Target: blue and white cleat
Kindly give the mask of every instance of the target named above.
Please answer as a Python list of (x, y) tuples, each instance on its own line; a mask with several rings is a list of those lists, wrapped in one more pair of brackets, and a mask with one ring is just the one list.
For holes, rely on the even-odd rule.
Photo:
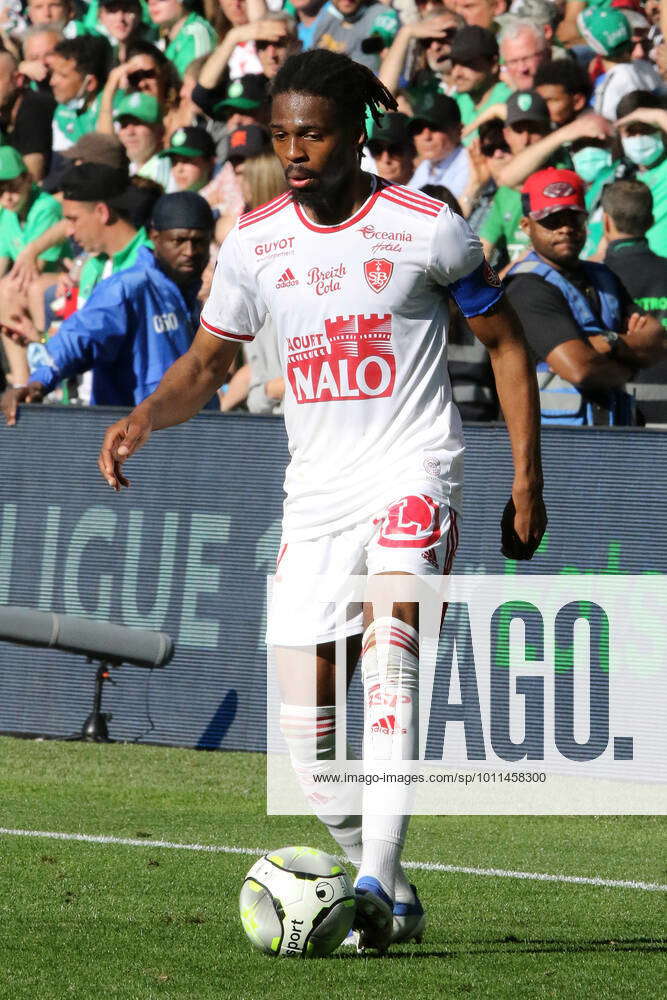
[(362, 953), (368, 950), (374, 950), (381, 954), (386, 952), (392, 940), (393, 922), (393, 902), (376, 879), (365, 875), (354, 885), (357, 905), (353, 928), (357, 933), (357, 950)]
[(350, 930), (345, 938), (341, 943), (340, 947), (352, 947), (357, 948), (358, 938), (358, 933), (354, 929), (350, 929)]
[(415, 903), (395, 903), (393, 909), (393, 931), (390, 943), (405, 943), (413, 940), (418, 944), (422, 942), (424, 932), (426, 924), (426, 916), (415, 886), (411, 884), (411, 888), (415, 896)]

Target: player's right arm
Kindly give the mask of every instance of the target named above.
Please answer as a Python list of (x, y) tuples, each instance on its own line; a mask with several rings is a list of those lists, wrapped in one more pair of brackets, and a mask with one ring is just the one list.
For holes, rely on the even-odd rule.
[(98, 467), (107, 484), (118, 492), (121, 487), (130, 487), (130, 482), (122, 472), (123, 463), (146, 444), (152, 432), (184, 422), (199, 412), (221, 385), (238, 350), (238, 343), (213, 336), (200, 327), (189, 350), (168, 369), (156, 390), (128, 415), (110, 426), (106, 432), (98, 460)]
[(106, 433), (98, 461), (100, 472), (110, 486), (117, 491), (131, 485), (122, 472), (122, 464), (147, 442), (153, 431), (185, 422), (197, 413), (220, 387), (241, 344), (252, 340), (266, 319), (266, 307), (259, 294), (255, 278), (245, 263), (237, 226), (226, 238), (221, 248), (208, 299), (202, 311), (199, 329), (189, 350), (168, 369), (156, 390), (127, 416), (110, 427)]

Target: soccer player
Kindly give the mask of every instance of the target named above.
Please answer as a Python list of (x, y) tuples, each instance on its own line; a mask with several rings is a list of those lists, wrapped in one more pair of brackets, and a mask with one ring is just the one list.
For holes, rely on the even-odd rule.
[[(440, 202), (400, 186), (393, 186), (359, 169), (368, 111), (377, 121), (381, 107), (394, 110), (397, 103), (369, 70), (338, 53), (314, 50), (288, 59), (274, 79), (271, 124), (274, 148), (285, 170), (289, 191), (241, 218), (222, 246), (209, 298), (192, 349), (168, 371), (155, 393), (107, 430), (99, 458), (100, 473), (114, 490), (129, 485), (122, 466), (156, 430), (190, 419), (222, 380), (241, 343), (251, 341), (269, 313), (275, 323), (286, 385), (285, 414), (292, 458), (287, 472), (285, 514), (268, 639), (276, 647), (281, 688), (281, 725), (296, 771), (307, 795), (334, 755), (335, 639), (346, 640), (348, 665), (356, 663), (363, 643), (362, 670), (365, 692), (364, 759), (418, 760), (417, 720), (418, 638), (415, 604), (397, 601), (384, 617), (356, 614), (340, 625), (330, 606), (315, 601), (311, 577), (330, 573), (339, 589), (330, 599), (343, 603), (353, 574), (439, 575), (449, 572), (457, 540), (457, 514), (461, 506), (463, 438), (446, 371), (447, 294), (452, 296), (490, 353), (513, 450), (515, 472), (511, 498), (503, 515), (502, 550), (510, 558), (531, 558), (546, 527), (539, 448), (539, 406), (535, 373), (517, 320), (467, 223)], [(379, 815), (377, 784), (363, 791), (363, 815), (321, 816), (333, 836), (358, 868), (356, 924), (360, 947), (385, 951), (390, 942), (421, 936), (425, 913), (399, 862), (407, 827), (405, 786), (392, 785), (391, 816)], [(388, 704), (400, 706), (393, 728), (386, 718)], [(314, 672), (310, 648), (317, 643)]]

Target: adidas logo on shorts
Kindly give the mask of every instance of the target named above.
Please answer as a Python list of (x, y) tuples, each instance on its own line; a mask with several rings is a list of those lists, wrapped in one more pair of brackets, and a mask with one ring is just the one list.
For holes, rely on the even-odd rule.
[(297, 286), (299, 283), (295, 277), (291, 269), (287, 268), (283, 273), (274, 287), (277, 289), (292, 287)]
[(437, 570), (439, 569), (437, 557), (433, 548), (425, 550), (421, 554), (422, 558), (431, 565)]
[(393, 735), (397, 733), (406, 734), (407, 730), (398, 725), (395, 715), (388, 715), (376, 721), (371, 727), (371, 732), (387, 735)]

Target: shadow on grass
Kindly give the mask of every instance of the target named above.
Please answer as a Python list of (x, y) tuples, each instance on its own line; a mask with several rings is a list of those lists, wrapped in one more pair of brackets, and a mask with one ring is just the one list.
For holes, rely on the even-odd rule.
[[(502, 938), (479, 943), (469, 942), (453, 942), (454, 947), (450, 949), (436, 950), (422, 949), (415, 946), (400, 946), (381, 957), (384, 959), (398, 959), (408, 957), (412, 959), (453, 959), (468, 955), (515, 954), (610, 954), (624, 952), (652, 954), (667, 953), (667, 939), (635, 938), (566, 940), (558, 939), (521, 939), (509, 935)], [(332, 957), (345, 960), (362, 958), (355, 952), (351, 950), (344, 952), (337, 952)], [(374, 958), (380, 957), (372, 953), (367, 957)]]

